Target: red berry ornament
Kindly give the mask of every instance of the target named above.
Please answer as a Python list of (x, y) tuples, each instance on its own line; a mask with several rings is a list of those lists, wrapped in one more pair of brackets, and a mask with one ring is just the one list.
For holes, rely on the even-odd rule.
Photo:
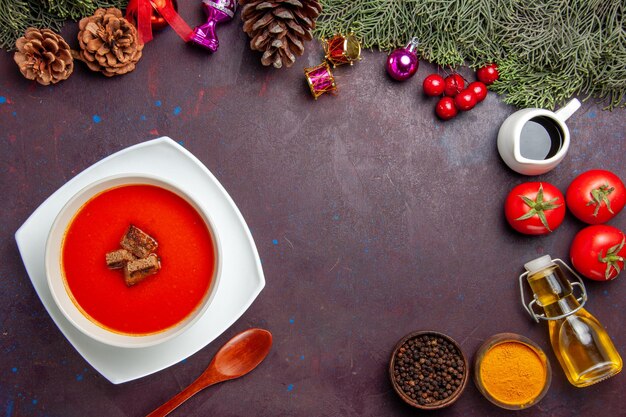
[(465, 82), (462, 76), (457, 73), (445, 77), (445, 81), (444, 92), (446, 96), (450, 97), (454, 97), (465, 88)]
[(426, 95), (431, 96), (438, 96), (444, 93), (444, 81), (443, 77), (438, 74), (431, 74), (424, 79), (423, 84), (423, 90)]
[(487, 85), (493, 84), (499, 77), (498, 68), (496, 64), (489, 64), (482, 67), (477, 70), (477, 76), (480, 81)]
[(438, 102), (436, 106), (436, 114), (443, 120), (447, 120), (451, 119), (456, 116), (457, 110), (453, 99), (449, 97), (442, 97)]
[(477, 103), (477, 99), (474, 93), (470, 89), (465, 89), (455, 96), (454, 101), (456, 108), (462, 111), (467, 111), (472, 109)]
[(486, 98), (487, 94), (487, 88), (485, 84), (481, 82), (477, 81), (469, 84), (468, 89), (469, 90), (473, 92), (476, 98), (477, 102), (481, 102), (482, 101)]

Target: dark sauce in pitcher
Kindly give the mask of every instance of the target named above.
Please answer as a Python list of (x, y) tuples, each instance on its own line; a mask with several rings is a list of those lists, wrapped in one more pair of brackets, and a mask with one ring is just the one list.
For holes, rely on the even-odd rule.
[(520, 152), (523, 157), (534, 160), (543, 160), (548, 159), (556, 155), (561, 148), (563, 140), (563, 133), (556, 121), (548, 117), (542, 116), (538, 116), (527, 121), (522, 128), (520, 139)]

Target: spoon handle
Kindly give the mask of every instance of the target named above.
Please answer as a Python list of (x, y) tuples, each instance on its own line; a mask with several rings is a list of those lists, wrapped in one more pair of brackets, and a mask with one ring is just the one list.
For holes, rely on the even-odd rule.
[(174, 410), (183, 403), (194, 395), (203, 389), (219, 381), (213, 381), (207, 384), (206, 385), (206, 381), (202, 381), (199, 379), (195, 381), (182, 391), (148, 415), (147, 417), (163, 417), (167, 415)]

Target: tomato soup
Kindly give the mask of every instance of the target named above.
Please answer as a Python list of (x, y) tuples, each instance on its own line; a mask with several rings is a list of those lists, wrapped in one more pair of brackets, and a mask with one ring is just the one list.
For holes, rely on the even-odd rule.
[[(104, 191), (87, 202), (76, 214), (66, 232), (63, 243), (61, 265), (67, 289), (75, 303), (89, 319), (101, 326), (115, 332), (134, 335), (142, 335), (163, 331), (181, 322), (200, 306), (208, 291), (215, 272), (216, 263), (213, 239), (203, 218), (187, 201), (174, 193), (160, 187), (148, 185), (128, 185)], [(161, 261), (161, 269), (158, 273), (131, 287), (127, 287), (119, 270), (111, 270), (106, 266), (105, 253), (119, 248), (120, 240), (131, 223), (156, 239), (158, 243), (157, 253)]]

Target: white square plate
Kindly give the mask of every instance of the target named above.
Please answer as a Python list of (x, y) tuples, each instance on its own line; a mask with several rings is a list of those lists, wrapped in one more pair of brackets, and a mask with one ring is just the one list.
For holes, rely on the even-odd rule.
[[(169, 138), (163, 137), (124, 149), (96, 163), (70, 180), (41, 204), (15, 234), (21, 256), (34, 287), (45, 308), (61, 331), (78, 352), (99, 372), (112, 383), (119, 384), (151, 374), (177, 363), (195, 353), (219, 336), (243, 314), (265, 286), (264, 276), (256, 247), (243, 217), (226, 191), (206, 167), (192, 154)], [(96, 180), (119, 173), (135, 173), (154, 174), (172, 181), (191, 196), (211, 214), (222, 244), (222, 275), (213, 301), (201, 318), (185, 332), (173, 339), (156, 346), (132, 349), (115, 347), (100, 343), (83, 334), (66, 319), (56, 305), (49, 290), (45, 274), (44, 261), (46, 240), (52, 224), (59, 211), (76, 192)]]

